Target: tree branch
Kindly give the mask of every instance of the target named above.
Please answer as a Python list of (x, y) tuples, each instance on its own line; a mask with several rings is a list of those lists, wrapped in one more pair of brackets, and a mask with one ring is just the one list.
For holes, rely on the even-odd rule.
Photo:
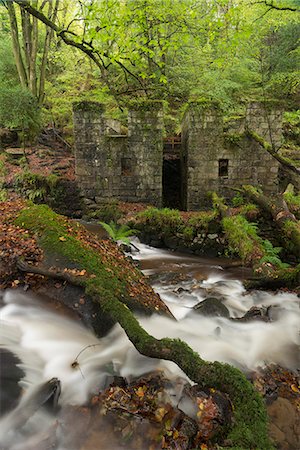
[(251, 130), (247, 130), (246, 132), (248, 136), (255, 140), (255, 141), (259, 144), (272, 156), (279, 162), (289, 170), (296, 174), (300, 177), (300, 169), (295, 166), (287, 159), (282, 156), (276, 152), (274, 150), (271, 145), (264, 138), (253, 131)]
[(300, 9), (295, 7), (285, 6), (280, 6), (276, 4), (274, 4), (273, 0), (264, 0), (255, 2), (253, 3), (257, 4), (262, 4), (268, 7), (269, 8), (268, 11), (273, 10), (283, 11), (300, 12)]

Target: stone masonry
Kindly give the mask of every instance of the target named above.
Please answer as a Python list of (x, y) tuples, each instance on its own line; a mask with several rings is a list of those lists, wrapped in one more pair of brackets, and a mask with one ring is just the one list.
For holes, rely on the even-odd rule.
[[(183, 207), (188, 210), (196, 210), (211, 203), (207, 194), (214, 191), (228, 199), (234, 196), (236, 192), (231, 188), (236, 188), (244, 184), (250, 184), (262, 187), (267, 194), (277, 193), (278, 185), (278, 169), (279, 163), (259, 144), (247, 135), (246, 130), (250, 129), (270, 141), (279, 145), (282, 134), (282, 112), (272, 110), (267, 117), (261, 105), (256, 103), (248, 105), (246, 116), (235, 120), (226, 126), (228, 131), (224, 133), (223, 118), (217, 106), (212, 104), (191, 103), (185, 115), (182, 128), (182, 167), (184, 167), (182, 189)], [(272, 127), (269, 133), (269, 122), (270, 118)]]
[[(282, 135), (282, 112), (275, 108), (266, 110), (259, 102), (248, 104), (245, 116), (237, 118), (224, 126), (223, 117), (217, 105), (212, 103), (196, 102), (190, 104), (185, 114), (182, 126), (181, 165), (181, 174), (182, 208), (188, 210), (197, 210), (209, 205), (208, 192), (214, 191), (228, 199), (235, 195), (234, 189), (244, 184), (251, 184), (262, 187), (268, 195), (274, 193), (278, 190), (278, 162), (252, 138), (247, 133), (247, 128), (261, 136), (276, 148), (280, 146)], [(148, 203), (159, 207), (163, 205), (162, 178), (163, 154), (163, 118), (161, 104), (157, 102), (140, 103), (133, 106), (128, 115), (128, 134), (121, 134), (121, 125), (116, 121), (105, 118), (104, 106), (94, 102), (81, 102), (74, 105), (75, 158), (76, 162), (76, 177), (84, 197), (98, 203), (115, 199), (124, 201)]]
[(94, 200), (99, 203), (114, 199), (132, 202), (145, 202), (160, 206), (162, 201), (162, 171), (163, 149), (163, 123), (160, 103), (153, 102), (148, 109), (143, 105), (139, 105), (129, 112), (128, 123), (128, 135), (121, 134), (121, 128), (116, 121), (112, 121), (104, 117), (104, 109), (102, 105), (94, 102), (82, 102), (74, 104), (73, 111), (75, 139), (75, 166), (76, 176), (84, 197)]

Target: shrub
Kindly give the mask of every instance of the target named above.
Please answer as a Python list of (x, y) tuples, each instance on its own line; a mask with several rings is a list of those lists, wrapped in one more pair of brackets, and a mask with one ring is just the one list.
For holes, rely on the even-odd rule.
[(268, 240), (264, 240), (262, 241), (265, 254), (261, 259), (259, 262), (261, 264), (265, 262), (269, 263), (281, 269), (288, 268), (290, 264), (283, 263), (279, 257), (280, 256), (278, 256), (282, 249), (281, 247), (273, 247), (273, 244)]
[(176, 232), (183, 224), (183, 220), (178, 210), (171, 209), (167, 208), (163, 208), (161, 209), (153, 207), (150, 207), (137, 215), (138, 220), (144, 224), (150, 226), (150, 228), (157, 229), (161, 230), (167, 233), (170, 232)]
[(36, 203), (41, 203), (46, 201), (48, 197), (54, 195), (54, 189), (57, 183), (58, 179), (56, 175), (43, 176), (43, 175), (31, 173), (30, 171), (24, 171), (16, 176), (15, 181), (15, 187), (20, 194), (32, 201)]
[(216, 219), (217, 215), (216, 211), (202, 211), (191, 217), (188, 221), (188, 225), (194, 229), (196, 233), (200, 231), (207, 232), (209, 227), (209, 224), (215, 219)]

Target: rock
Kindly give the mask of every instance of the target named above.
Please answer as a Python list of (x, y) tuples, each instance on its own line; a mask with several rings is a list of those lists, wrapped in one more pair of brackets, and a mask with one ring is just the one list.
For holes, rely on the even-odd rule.
[(281, 450), (296, 450), (300, 448), (300, 413), (296, 405), (293, 405), (292, 402), (284, 398), (280, 397), (267, 408), (270, 419), (269, 431), (271, 436), (276, 442)]
[(246, 313), (243, 317), (239, 318), (234, 318), (231, 320), (246, 322), (256, 320), (267, 322), (271, 321), (271, 317), (270, 319), (268, 312), (270, 307), (263, 307), (265, 306), (259, 307), (253, 306)]
[(6, 128), (0, 128), (0, 147), (5, 147), (5, 146), (18, 143), (18, 133), (15, 131), (10, 130)]
[(23, 149), (19, 148), (7, 148), (5, 151), (5, 153), (9, 155), (11, 158), (16, 159), (24, 157), (24, 153)]
[(194, 310), (198, 313), (205, 316), (213, 316), (224, 317), (229, 318), (230, 316), (229, 311), (225, 305), (223, 304), (221, 299), (213, 297), (208, 297), (193, 307)]
[(0, 416), (6, 413), (11, 410), (17, 405), (19, 397), (21, 394), (21, 388), (19, 384), (20, 379), (24, 377), (25, 373), (20, 367), (21, 361), (12, 353), (4, 348), (0, 348), (0, 365), (1, 369), (0, 374), (0, 407)]

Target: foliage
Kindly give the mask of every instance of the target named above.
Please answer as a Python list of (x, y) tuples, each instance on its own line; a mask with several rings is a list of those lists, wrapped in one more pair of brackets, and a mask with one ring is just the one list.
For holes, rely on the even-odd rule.
[(15, 186), (18, 192), (26, 198), (36, 203), (40, 203), (45, 202), (49, 196), (54, 195), (54, 191), (57, 183), (58, 178), (54, 175), (44, 176), (39, 174), (35, 174), (29, 171), (25, 171), (18, 174), (15, 178)]
[(5, 202), (7, 199), (7, 193), (6, 188), (5, 190), (2, 186), (1, 188), (1, 182), (0, 184), (0, 202)]
[(233, 206), (236, 207), (242, 206), (245, 202), (245, 199), (242, 194), (238, 192), (232, 199), (232, 201), (231, 201)]
[(236, 216), (223, 218), (222, 221), (223, 227), (229, 242), (229, 248), (231, 252), (238, 255), (245, 261), (251, 260), (252, 253), (256, 251), (256, 247), (258, 247), (258, 251), (263, 254), (263, 248), (262, 250), (261, 240), (257, 234), (257, 225), (253, 223), (249, 223), (241, 214)]
[(0, 202), (6, 201), (7, 197), (7, 193), (5, 188), (3, 188), (3, 179), (6, 174), (5, 159), (6, 158), (1, 155), (0, 156)]
[(283, 196), (291, 212), (294, 213), (297, 218), (300, 219), (300, 194), (296, 195), (292, 192), (285, 192)]
[[(73, 100), (97, 100), (106, 104), (109, 115), (124, 120), (128, 99), (145, 97), (166, 100), (169, 106), (168, 113), (169, 124), (175, 126), (180, 106), (190, 100), (197, 100), (203, 97), (219, 101), (223, 110), (229, 114), (242, 111), (246, 99), (281, 97), (296, 104), (299, 91), (299, 44), (300, 29), (296, 13), (272, 9), (266, 15), (267, 7), (257, 2), (246, 6), (244, 0), (207, 2), (188, 0), (140, 0), (124, 2), (112, 0), (88, 2), (60, 0), (56, 16), (47, 9), (52, 2), (32, 2), (31, 6), (42, 6), (45, 17), (51, 17), (59, 38), (49, 38), (51, 44), (47, 45), (47, 65), (44, 95), (39, 95), (39, 100), (43, 100), (43, 121), (50, 122), (71, 132), (70, 118)], [(2, 25), (0, 29), (0, 76), (4, 82), (16, 86), (17, 71), (12, 62), (12, 52), (7, 11), (0, 6)], [(44, 51), (43, 47), (48, 31), (39, 22), (38, 27), (38, 44), (36, 63), (36, 73), (39, 78)], [(20, 31), (22, 27), (19, 6), (15, 5), (17, 23)], [(72, 47), (61, 44), (61, 39), (72, 43)], [(228, 138), (237, 144), (238, 136)], [(26, 12), (27, 23), (31, 20)]]
[(279, 268), (280, 269), (284, 269), (289, 267), (289, 264), (283, 263), (278, 256), (282, 250), (282, 248), (280, 247), (273, 247), (272, 243), (268, 240), (263, 240), (263, 246), (265, 253), (265, 254), (261, 259), (259, 262), (261, 264), (265, 262), (269, 263)]
[(120, 242), (124, 244), (130, 244), (130, 240), (129, 237), (132, 236), (137, 235), (138, 231), (130, 228), (126, 225), (120, 225), (120, 226), (113, 222), (111, 222), (108, 224), (104, 222), (99, 222), (101, 225), (106, 231), (110, 237), (114, 242)]
[(201, 211), (199, 212), (188, 219), (188, 226), (192, 227), (196, 233), (201, 232), (207, 232), (209, 227), (209, 224), (216, 219), (217, 215), (215, 211)]
[(40, 127), (40, 113), (36, 99), (32, 95), (29, 91), (23, 88), (18, 85), (14, 86), (9, 86), (0, 82), (0, 123), (6, 127), (13, 128), (26, 132), (31, 137), (36, 134)]
[(143, 223), (151, 228), (155, 229), (162, 230), (166, 233), (170, 232), (174, 232), (179, 229), (179, 227), (183, 225), (183, 221), (178, 210), (166, 208), (161, 209), (153, 207), (148, 207), (146, 210), (138, 214), (137, 217)]
[(240, 207), (239, 213), (245, 216), (248, 220), (253, 221), (253, 219), (257, 218), (258, 215), (260, 210), (259, 209), (256, 204), (247, 203), (249, 204), (245, 204)]
[(284, 123), (293, 126), (300, 126), (300, 109), (293, 111), (288, 111), (284, 113)]

